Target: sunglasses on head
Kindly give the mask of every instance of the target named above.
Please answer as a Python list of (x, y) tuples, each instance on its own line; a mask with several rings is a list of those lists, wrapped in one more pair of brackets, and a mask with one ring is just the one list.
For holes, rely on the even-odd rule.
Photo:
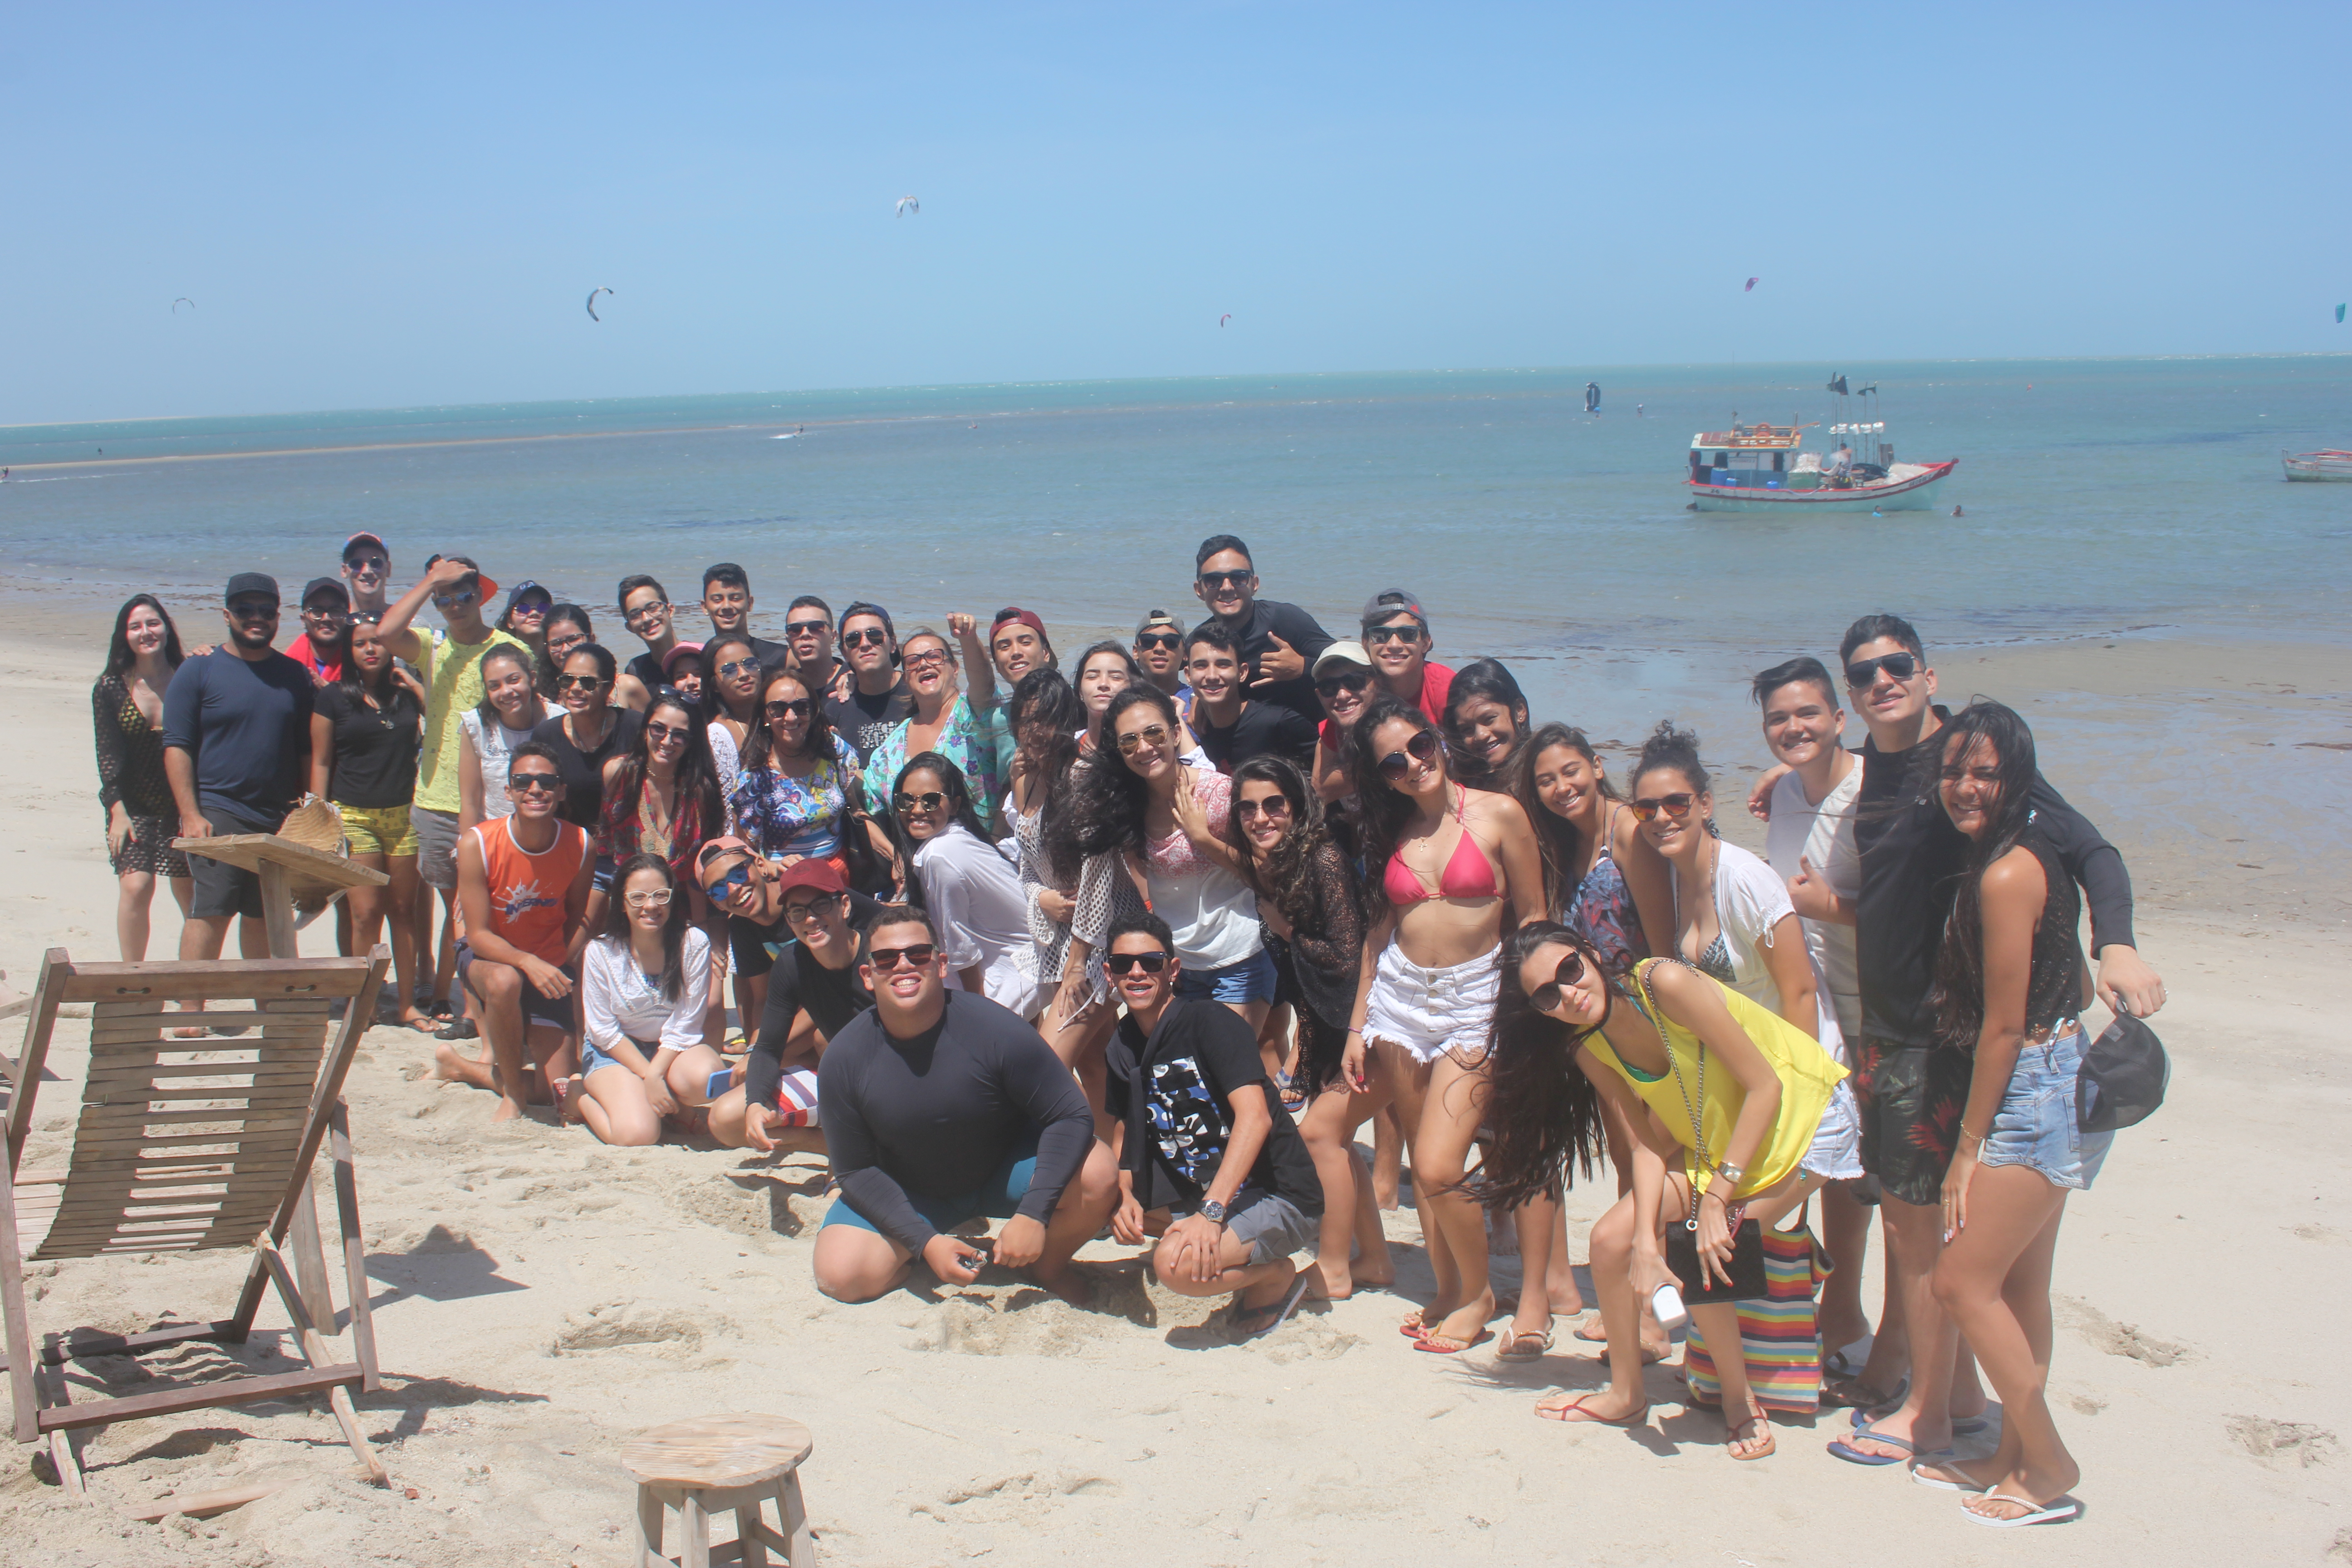
[(1572, 949), (1559, 961), (1551, 981), (1537, 987), (1530, 994), (1530, 1002), (1536, 1010), (1548, 1014), (1556, 1011), (1560, 1005), (1562, 986), (1580, 982), (1585, 972), (1585, 961), (1580, 952)]
[(1261, 815), (1269, 819), (1285, 818), (1290, 816), (1290, 805), (1286, 797), (1278, 793), (1260, 799), (1242, 798), (1235, 801), (1234, 810), (1236, 816), (1245, 821)]
[(1117, 747), (1122, 756), (1130, 755), (1144, 746), (1158, 748), (1165, 744), (1169, 738), (1169, 731), (1165, 725), (1154, 723), (1133, 732), (1120, 734), (1117, 739)]
[(808, 718), (813, 710), (813, 700), (804, 699), (771, 701), (764, 705), (764, 714), (770, 721), (782, 721), (795, 717)]
[(869, 951), (868, 961), (877, 972), (887, 973), (901, 968), (920, 969), (933, 961), (937, 949), (932, 943), (920, 943), (903, 948), (890, 949), (875, 948)]
[(1677, 792), (1656, 797), (1637, 798), (1627, 803), (1638, 820), (1645, 822), (1654, 819), (1662, 808), (1670, 819), (1680, 820), (1689, 814), (1697, 796), (1688, 792)]
[(1366, 638), (1374, 647), (1381, 646), (1392, 641), (1398, 641), (1409, 644), (1417, 643), (1422, 636), (1419, 626), (1384, 626), (1370, 628), (1366, 633)]
[(1315, 687), (1321, 695), (1328, 698), (1337, 696), (1343, 692), (1360, 692), (1368, 688), (1371, 678), (1368, 671), (1351, 670), (1318, 678)]
[(561, 773), (551, 772), (510, 773), (508, 787), (520, 792), (554, 794), (562, 788)]
[(787, 622), (785, 628), (788, 637), (814, 636), (829, 632), (831, 627), (830, 622), (823, 620)]
[(1882, 670), (1898, 682), (1909, 681), (1920, 667), (1917, 658), (1907, 651), (1854, 662), (1848, 665), (1845, 671), (1850, 686), (1857, 689), (1865, 689), (1874, 684), (1878, 672)]
[(1413, 736), (1402, 751), (1391, 752), (1377, 764), (1381, 776), (1391, 782), (1401, 781), (1408, 774), (1415, 762), (1426, 763), (1435, 757), (1440, 748), (1439, 738), (1433, 731), (1423, 731)]
[(1239, 587), (1245, 584), (1254, 573), (1248, 570), (1200, 573), (1198, 579), (1201, 584), (1213, 591), (1229, 587)]
[(841, 634), (840, 640), (845, 647), (853, 647), (868, 645), (878, 647), (887, 645), (889, 634), (884, 629), (879, 627), (869, 627)]
[(941, 792), (932, 791), (919, 795), (898, 794), (893, 798), (896, 810), (902, 814), (919, 810), (928, 812), (940, 809), (945, 803), (946, 797)]
[(1117, 975), (1126, 975), (1139, 967), (1146, 974), (1158, 974), (1163, 972), (1171, 955), (1163, 951), (1144, 952), (1113, 953), (1106, 956), (1105, 963), (1108, 972)]
[(1180, 634), (1172, 632), (1139, 634), (1136, 639), (1136, 647), (1140, 649), (1176, 649), (1181, 641)]

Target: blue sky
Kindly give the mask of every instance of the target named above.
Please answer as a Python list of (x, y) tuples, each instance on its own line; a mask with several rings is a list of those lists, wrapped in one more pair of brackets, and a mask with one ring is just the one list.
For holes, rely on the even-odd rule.
[(0, 423), (834, 386), (1280, 371), (2347, 350), (2332, 308), (2352, 294), (2352, 215), (2340, 197), (2352, 9), (2337, 6), (1385, 6), (1381, 5), (19, 7), (0, 60), (6, 335)]

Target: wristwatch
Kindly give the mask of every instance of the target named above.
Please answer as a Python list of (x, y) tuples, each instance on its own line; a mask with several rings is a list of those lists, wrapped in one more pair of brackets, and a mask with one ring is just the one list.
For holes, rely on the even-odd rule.
[(1225, 1224), (1227, 1212), (1225, 1204), (1211, 1199), (1204, 1201), (1199, 1212), (1203, 1216), (1222, 1226)]

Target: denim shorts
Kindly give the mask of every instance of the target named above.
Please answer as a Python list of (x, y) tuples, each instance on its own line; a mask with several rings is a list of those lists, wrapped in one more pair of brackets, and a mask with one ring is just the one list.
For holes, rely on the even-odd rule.
[(2022, 1047), (2005, 1093), (1979, 1154), (1983, 1165), (2019, 1165), (2031, 1168), (2056, 1187), (2087, 1191), (2098, 1173), (2114, 1138), (2111, 1131), (2086, 1133), (2080, 1130), (2077, 1110), (2077, 1079), (2085, 1037), (2079, 1023), (2069, 1021), (2047, 1043)]
[(1223, 967), (1204, 970), (1181, 969), (1175, 993), (1187, 999), (1206, 999), (1226, 1004), (1273, 1003), (1277, 990), (1278, 973), (1272, 959), (1262, 947), (1244, 959)]

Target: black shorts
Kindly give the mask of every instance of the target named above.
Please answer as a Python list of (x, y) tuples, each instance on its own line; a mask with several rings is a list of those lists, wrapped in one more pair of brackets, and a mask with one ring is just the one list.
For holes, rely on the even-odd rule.
[[(517, 973), (520, 986), (520, 1002), (526, 1027), (537, 1025), (554, 1028), (568, 1034), (573, 1033), (574, 1011), (572, 995), (551, 998), (540, 993), (526, 975)], [(477, 960), (470, 947), (461, 942), (457, 949), (457, 973), (459, 983), (479, 1000), (480, 993), (471, 986), (467, 973)], [(577, 984), (576, 966), (562, 966), (562, 972)]]
[(1944, 1178), (1953, 1153), (1969, 1088), (1974, 1060), (1968, 1053), (1947, 1047), (1918, 1047), (1895, 1044), (1865, 1036), (1862, 1038), (1853, 1081), (1861, 1124), (1861, 1158), (1864, 1170), (1878, 1181), (1884, 1195), (1918, 1207), (1939, 1204)]
[[(192, 918), (215, 919), (235, 916), (261, 919), (264, 913), (259, 874), (202, 855), (191, 854), (186, 857), (194, 886), (190, 912)], [(284, 820), (285, 812), (263, 812), (207, 797), (199, 801), (200, 813), (212, 826), (214, 837), (275, 833)]]

